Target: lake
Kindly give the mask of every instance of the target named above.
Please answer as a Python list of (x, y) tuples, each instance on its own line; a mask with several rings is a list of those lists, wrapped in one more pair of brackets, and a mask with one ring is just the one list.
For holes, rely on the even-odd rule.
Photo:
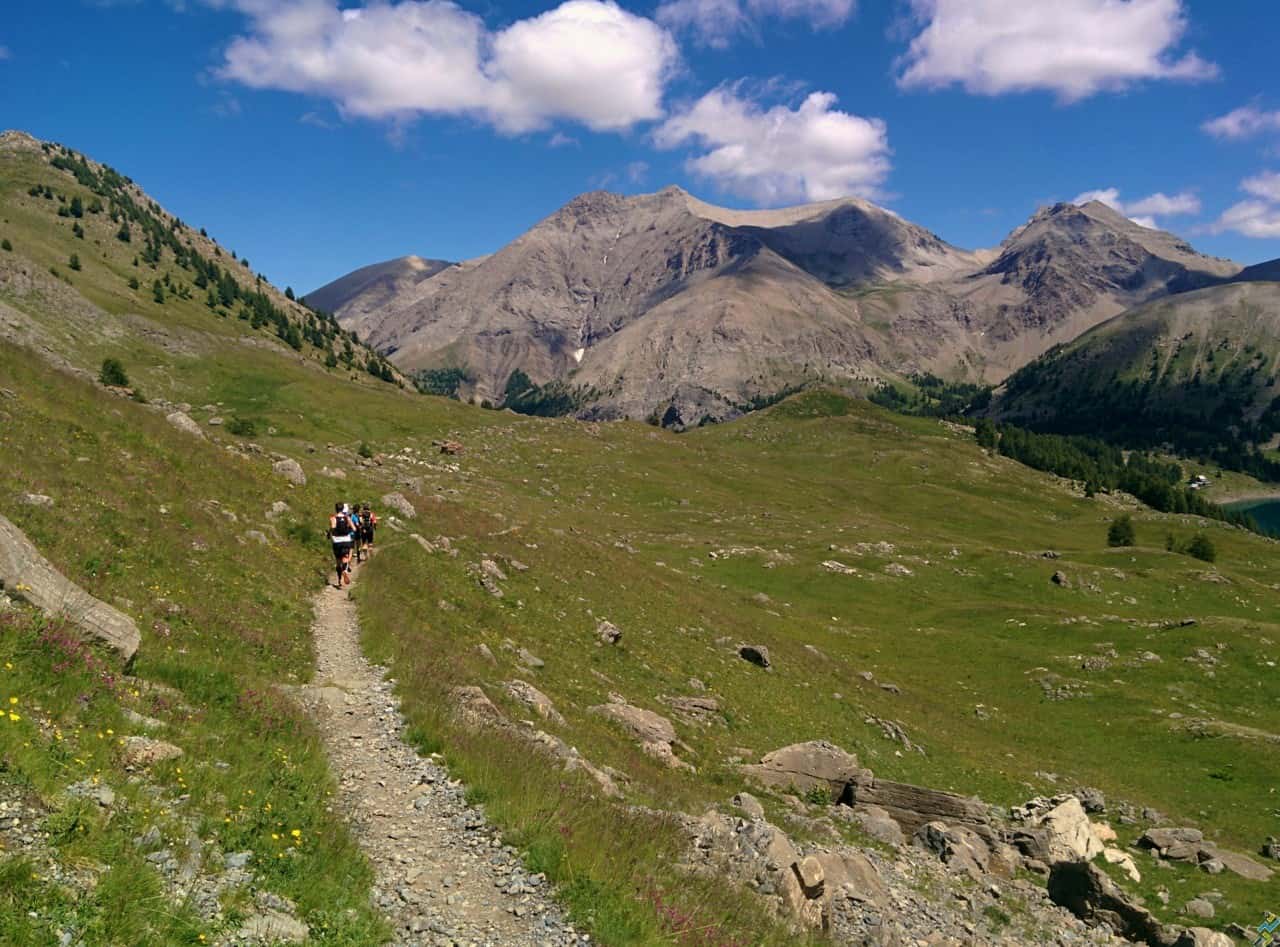
[(1243, 501), (1226, 504), (1226, 508), (1233, 511), (1243, 512), (1251, 515), (1262, 530), (1280, 538), (1280, 498), (1269, 498)]

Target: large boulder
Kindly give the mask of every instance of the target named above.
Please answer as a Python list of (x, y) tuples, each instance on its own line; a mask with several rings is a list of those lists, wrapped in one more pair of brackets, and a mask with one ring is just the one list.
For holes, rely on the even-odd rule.
[(1050, 899), (1091, 925), (1105, 925), (1119, 936), (1155, 947), (1172, 947), (1179, 936), (1165, 927), (1148, 910), (1131, 899), (1101, 870), (1091, 863), (1080, 861), (1063, 861), (1053, 866), (1050, 872), (1047, 888)]
[(859, 772), (857, 758), (828, 741), (809, 741), (780, 748), (765, 755), (758, 764), (751, 764), (741, 767), (744, 773), (762, 784), (775, 789), (805, 793), (814, 790), (824, 792), (832, 802), (841, 801)]
[(1103, 845), (1095, 834), (1094, 829), (1079, 799), (1072, 796), (1049, 811), (1039, 818), (1038, 827), (1044, 830), (1047, 850), (1045, 859), (1050, 865), (1059, 861), (1089, 861), (1102, 853)]
[(139, 629), (133, 620), (115, 608), (97, 599), (58, 572), (39, 552), (22, 531), (5, 517), (0, 516), (0, 586), (11, 595), (28, 601), (50, 616), (64, 618), (87, 640), (104, 645), (116, 653), (126, 666), (133, 660), (140, 642)]

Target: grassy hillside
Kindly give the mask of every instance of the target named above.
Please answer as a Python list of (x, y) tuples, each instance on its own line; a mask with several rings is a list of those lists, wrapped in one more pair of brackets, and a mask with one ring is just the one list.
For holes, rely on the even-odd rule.
[(1264, 449), (1280, 431), (1280, 384), (1277, 380), (1277, 361), (1280, 357), (1280, 283), (1258, 282), (1220, 286), (1165, 299), (1117, 317), (1071, 343), (1051, 351), (1013, 375), (995, 405), (997, 414), (1007, 420), (1048, 431), (1107, 437), (1130, 447), (1171, 446), (1175, 449), (1273, 480), (1280, 479), (1280, 468)]
[[(509, 780), (512, 753), (453, 738), (441, 712), (449, 685), (478, 682), (518, 720), (529, 712), (503, 696), (501, 681), (527, 679), (551, 697), (568, 722), (554, 731), (598, 764), (611, 764), (630, 776), (629, 795), (643, 804), (696, 812), (746, 786), (734, 765), (792, 741), (828, 738), (852, 750), (879, 775), (1011, 802), (1091, 784), (1136, 807), (1152, 806), (1243, 850), (1254, 851), (1275, 824), (1279, 711), (1275, 682), (1275, 543), (1229, 527), (1159, 514), (1108, 496), (1087, 500), (1067, 485), (980, 451), (965, 432), (814, 392), (738, 423), (675, 437), (636, 425), (590, 426), (517, 420), (468, 436), (458, 472), (427, 473), (422, 493), (435, 496), (422, 531), (449, 536), (462, 553), (454, 560), (403, 542), (373, 562), (359, 595), (371, 648), (394, 665), (421, 727), (535, 838), (539, 835), (520, 802), (527, 787)], [(612, 693), (674, 718), (697, 774), (662, 768), (589, 709)], [(1231, 901), (1221, 920), (1250, 921), (1274, 895), (1273, 887), (1215, 878)], [(707, 726), (680, 722), (662, 698), (697, 694), (692, 677), (719, 700), (722, 712)], [(1164, 550), (1166, 535), (1187, 536), (1208, 528), (1221, 554), (1216, 568)], [(479, 586), (476, 567), (482, 559), (524, 562), (527, 573), (509, 568), (499, 600)], [(1119, 551), (1106, 546), (1107, 523), (1121, 511), (1134, 514), (1140, 545)], [(739, 642), (767, 645), (775, 667), (766, 673), (732, 653)], [(598, 647), (593, 629), (605, 617), (624, 631), (618, 647)], [(919, 753), (887, 737), (880, 719), (899, 722)], [(546, 666), (528, 671), (517, 649), (531, 650)], [(1190, 871), (1153, 880), (1194, 885)], [(1073, 580), (1069, 590), (1049, 582), (1058, 569)], [(497, 658), (495, 666), (475, 649), (482, 642)]]
[[(687, 880), (672, 867), (682, 839), (645, 809), (698, 813), (746, 786), (735, 765), (793, 740), (833, 739), (882, 776), (980, 795), (1002, 805), (1088, 783), (1119, 803), (1155, 807), (1233, 848), (1253, 852), (1277, 820), (1276, 543), (1223, 525), (1148, 511), (1111, 496), (1085, 499), (1078, 488), (978, 450), (970, 431), (813, 391), (739, 422), (679, 436), (639, 424), (596, 425), (525, 418), (415, 395), (340, 357), (344, 336), (295, 348), (268, 322), (173, 292), (155, 302), (153, 280), (195, 286), (168, 243), (132, 292), (133, 250), (115, 237), (107, 206), (90, 221), (92, 196), (38, 144), (6, 138), (0, 159), (0, 304), (0, 362), (0, 512), (16, 522), (67, 575), (136, 618), (144, 635), (133, 679), (104, 674), (62, 632), (19, 607), (0, 613), (1, 697), (19, 698), (0, 728), (0, 801), (29, 806), (50, 838), (47, 856), (0, 850), (0, 942), (44, 945), (68, 928), (96, 944), (210, 943), (252, 909), (246, 887), (223, 892), (217, 924), (200, 918), (200, 900), (176, 898), (149, 854), (198, 848), (199, 877), (221, 877), (224, 854), (249, 851), (258, 887), (294, 899), (317, 944), (375, 944), (384, 932), (368, 906), (369, 871), (329, 808), (330, 786), (314, 729), (274, 685), (306, 682), (311, 673), (307, 602), (330, 562), (320, 534), (330, 503), (402, 490), (419, 512), (410, 528), (459, 552), (432, 552), (389, 526), (356, 591), (371, 657), (391, 664), (422, 748), (442, 751), (536, 868), (556, 878), (576, 918), (607, 944), (793, 942), (733, 891)], [(531, 716), (499, 686), (518, 677), (550, 695), (566, 722), (538, 721), (598, 765), (616, 767), (630, 810), (604, 803), (520, 742), (461, 731), (450, 715), (452, 685), (478, 683), (514, 720)], [(665, 768), (590, 708), (615, 693), (674, 719), (690, 770)], [(1219, 875), (1211, 884), (1226, 895), (1214, 924), (1251, 923), (1276, 901), (1276, 888)], [(184, 748), (183, 758), (127, 773), (119, 740), (146, 732)], [(1219, 549), (1216, 566), (1165, 551), (1168, 533), (1182, 541), (1204, 530)], [(150, 407), (93, 380), (104, 357), (118, 358)], [(1160, 871), (1139, 857), (1149, 884), (1196, 892), (1206, 882), (1186, 867)], [(713, 695), (720, 709), (702, 724), (683, 720), (663, 698)], [(174, 430), (153, 402), (188, 403), (205, 440)], [(1134, 514), (1138, 546), (1108, 549), (1107, 524), (1121, 511)], [(118, 795), (107, 809), (66, 794), (69, 787), (96, 779)], [(270, 472), (275, 455), (297, 458), (310, 479), (297, 488)], [(767, 645), (774, 667), (767, 672), (736, 657), (737, 643)], [(763, 793), (772, 819), (803, 835), (786, 800)], [(300, 326), (312, 316), (264, 284), (262, 294)], [(478, 581), (485, 558), (502, 570), (496, 598)], [(599, 619), (623, 629), (620, 645), (597, 645)], [(62, 205), (80, 193), (86, 217), (58, 217)], [(51, 508), (24, 504), (26, 492), (52, 497)], [(461, 441), (461, 455), (441, 455), (438, 440)], [(219, 266), (249, 280), (224, 249)], [(189, 230), (178, 230), (208, 257), (215, 254)], [(162, 722), (153, 733), (130, 711)], [(1141, 824), (1117, 825), (1127, 843)]]

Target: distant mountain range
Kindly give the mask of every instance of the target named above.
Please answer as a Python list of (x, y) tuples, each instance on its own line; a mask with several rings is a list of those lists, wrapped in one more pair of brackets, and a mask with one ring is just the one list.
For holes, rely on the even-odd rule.
[(1163, 297), (1242, 278), (1266, 279), (1271, 271), (1204, 255), (1173, 234), (1141, 226), (1101, 203), (1059, 204), (1041, 210), (994, 250), (966, 251), (874, 204), (852, 198), (777, 210), (743, 211), (715, 207), (673, 187), (633, 198), (597, 191), (580, 196), (492, 255), (456, 264), (408, 257), (363, 268), (306, 296), (406, 371), (453, 368), (460, 397), (502, 403), (513, 373), (572, 394), (580, 417), (657, 418), (676, 427), (729, 418), (790, 388), (817, 381), (864, 389), (926, 371), (952, 378), (996, 383), (1049, 350), (1132, 308)]

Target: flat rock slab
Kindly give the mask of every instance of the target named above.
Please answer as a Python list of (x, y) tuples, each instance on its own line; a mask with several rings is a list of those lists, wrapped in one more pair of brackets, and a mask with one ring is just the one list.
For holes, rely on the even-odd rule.
[(12, 595), (25, 599), (50, 616), (65, 618), (89, 641), (105, 645), (117, 654), (126, 666), (133, 660), (140, 642), (139, 629), (133, 620), (115, 608), (97, 599), (66, 578), (43, 557), (22, 531), (5, 517), (0, 516), (0, 585)]

